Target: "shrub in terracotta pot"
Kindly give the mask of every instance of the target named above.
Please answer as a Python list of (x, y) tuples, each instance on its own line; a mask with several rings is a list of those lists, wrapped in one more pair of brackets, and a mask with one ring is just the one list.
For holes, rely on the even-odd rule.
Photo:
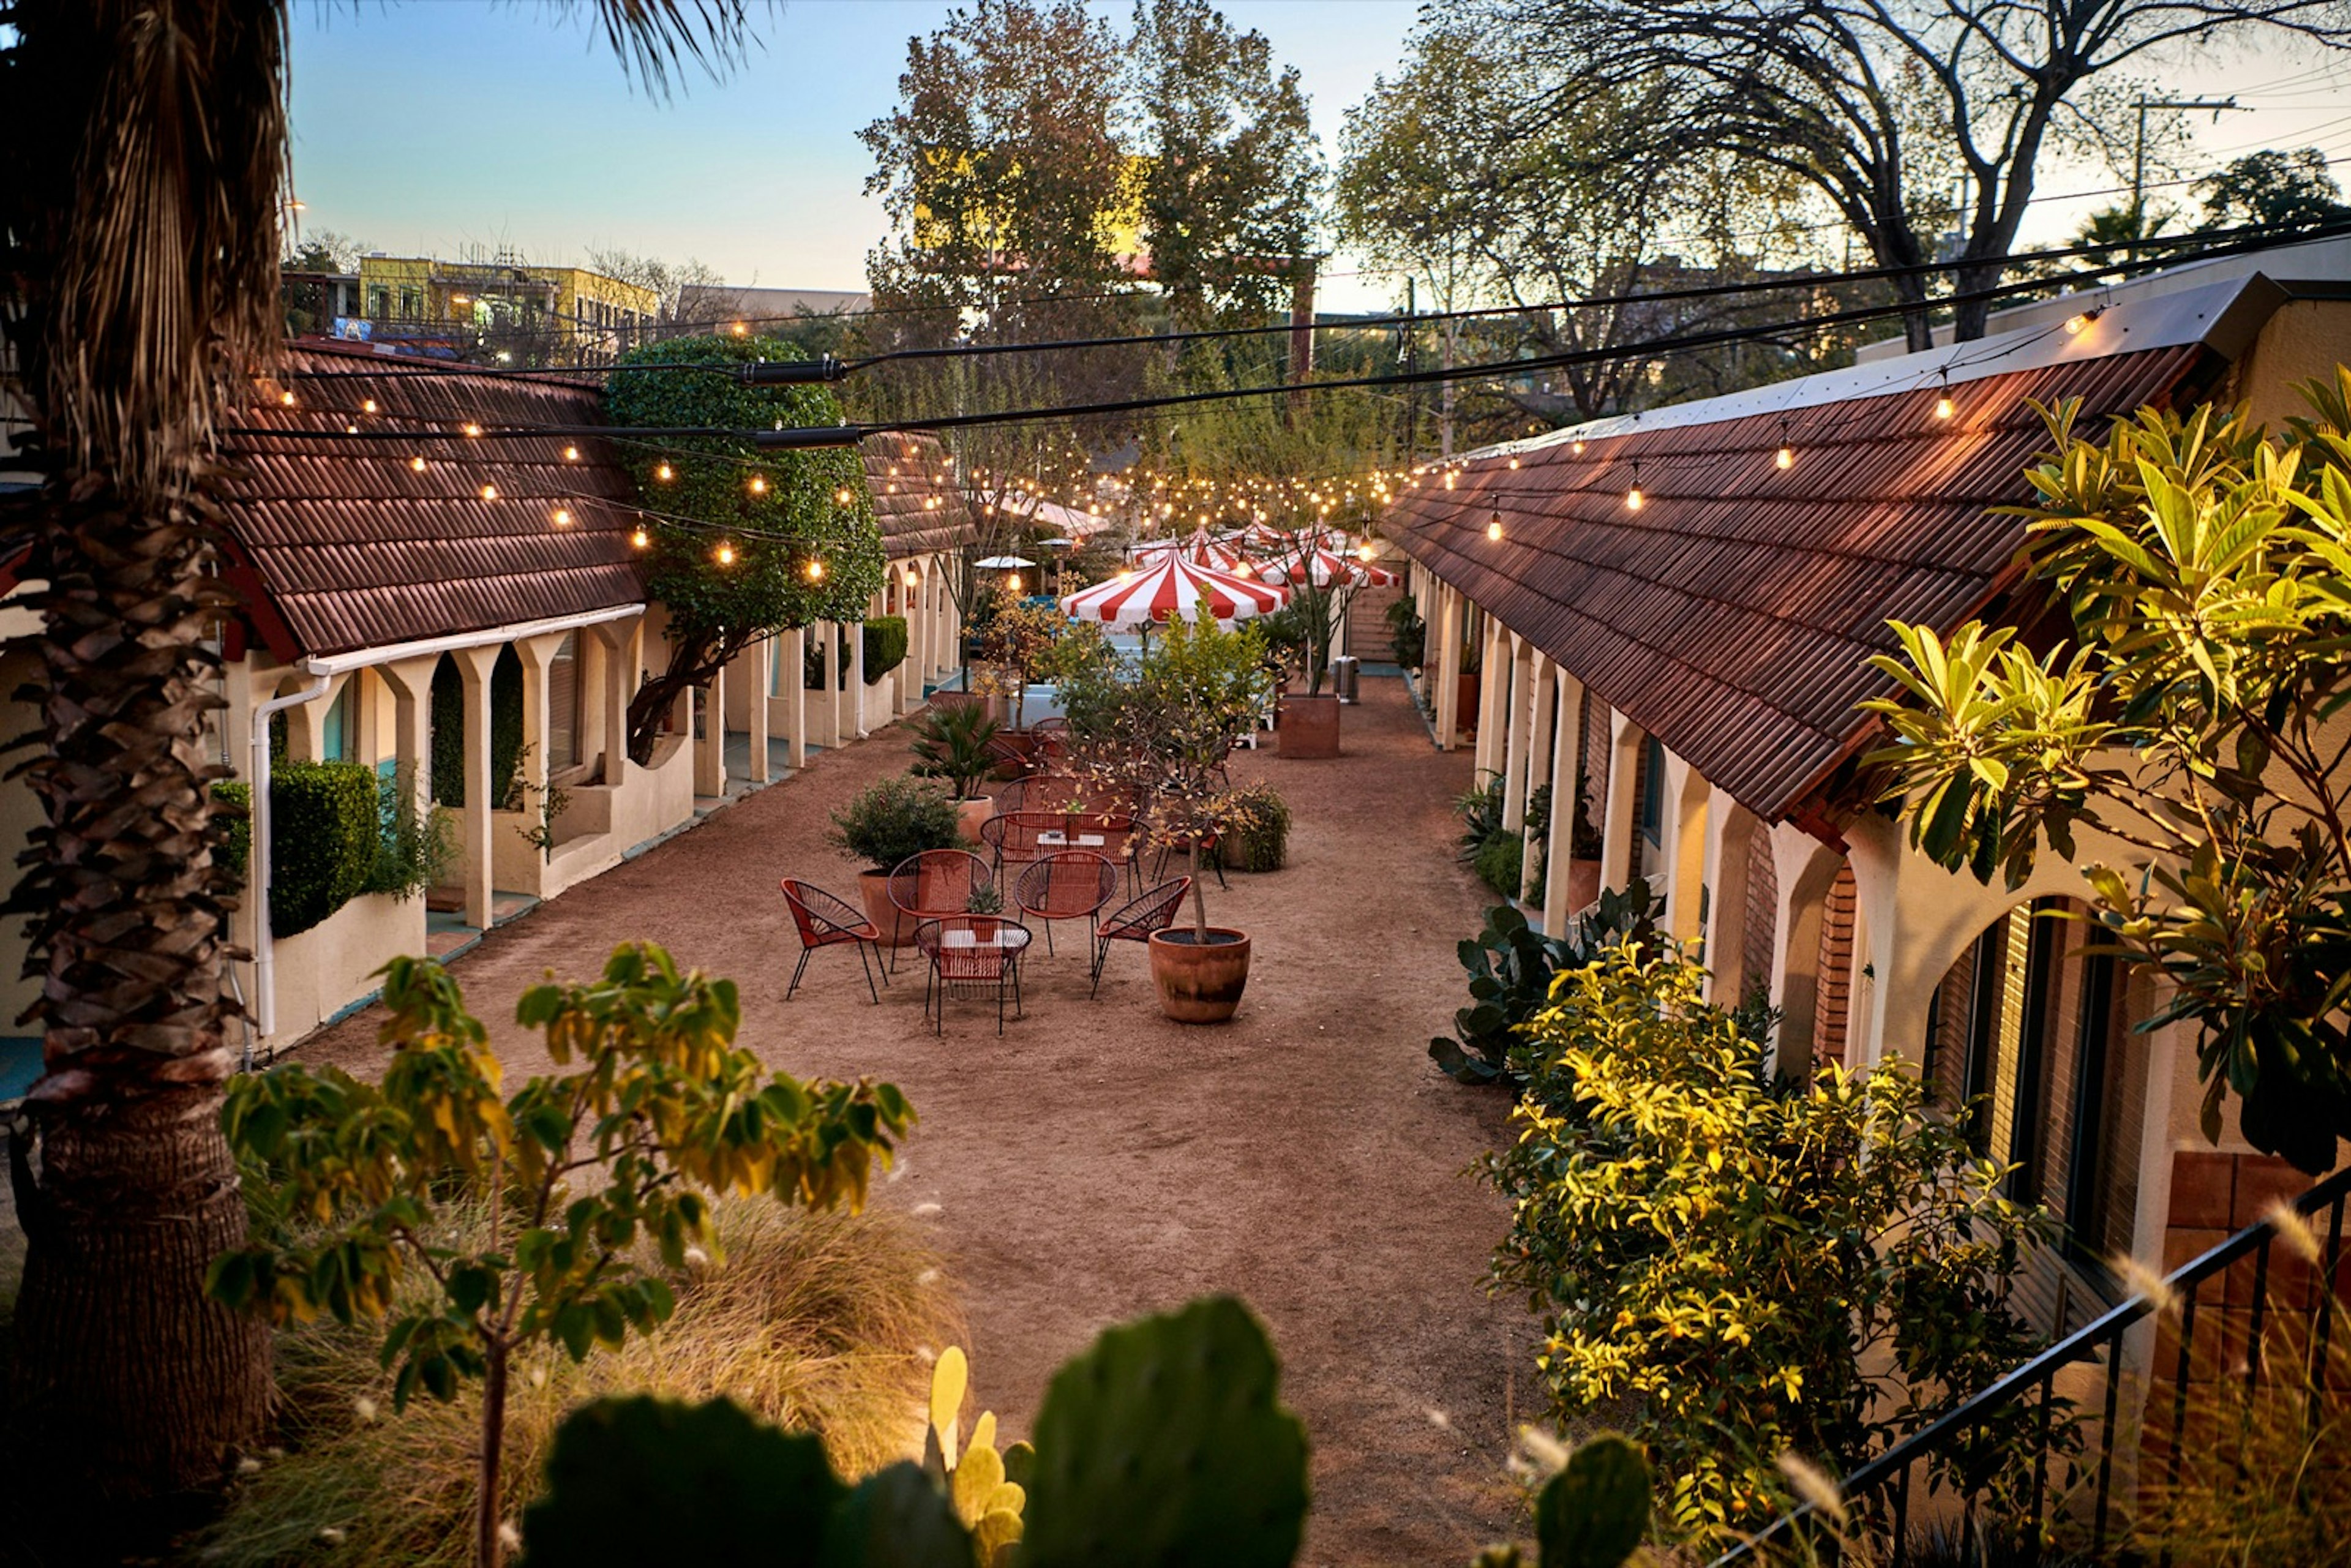
[(997, 763), (989, 747), (998, 735), (999, 726), (975, 702), (930, 708), (917, 726), (910, 747), (916, 760), (915, 776), (946, 779), (955, 798), (964, 840), (976, 842), (979, 837), (979, 826), (992, 812), (992, 802), (980, 788)]
[(889, 897), (889, 873), (903, 861), (924, 851), (956, 848), (962, 840), (956, 808), (946, 787), (909, 776), (881, 779), (856, 795), (843, 810), (832, 814), (828, 841), (867, 863), (859, 875), (860, 895), (867, 913), (881, 934), (883, 946), (902, 946), (913, 943), (914, 921), (903, 921)]
[(1251, 947), (1247, 932), (1208, 924), (1201, 871), (1205, 847), (1250, 826), (1256, 809), (1249, 797), (1223, 782), (1222, 765), (1237, 740), (1254, 722), (1271, 688), (1262, 637), (1254, 627), (1227, 630), (1204, 612), (1196, 625), (1173, 622), (1142, 661), (1133, 683), (1121, 685), (1095, 740), (1079, 749), (1078, 766), (1099, 783), (1150, 800), (1140, 822), (1135, 852), (1181, 852), (1192, 876), (1192, 922), (1149, 938), (1150, 966), (1163, 1011), (1184, 1023), (1222, 1022), (1234, 1016), (1247, 982)]

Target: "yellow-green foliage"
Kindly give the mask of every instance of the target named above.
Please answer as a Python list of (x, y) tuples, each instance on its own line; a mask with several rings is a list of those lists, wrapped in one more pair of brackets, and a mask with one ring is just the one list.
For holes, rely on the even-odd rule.
[(1026, 1492), (1019, 1478), (1026, 1476), (1034, 1453), (1027, 1443), (1016, 1443), (1000, 1452), (996, 1446), (997, 1424), (993, 1412), (983, 1412), (974, 1423), (969, 1441), (958, 1448), (959, 1416), (968, 1385), (968, 1362), (962, 1349), (950, 1345), (940, 1356), (934, 1371), (928, 1407), (929, 1427), (925, 1457), (945, 1481), (957, 1517), (971, 1531), (977, 1568), (992, 1568), (1008, 1561), (1012, 1546), (1021, 1539)]
[[(2045, 1228), (2045, 1218), (1999, 1196), (2000, 1169), (1978, 1157), (1898, 1061), (1861, 1075), (1826, 1067), (1806, 1082), (1777, 1090), (1735, 1016), (1703, 1002), (1704, 969), (1681, 955), (1627, 942), (1559, 977), (1550, 1008), (1537, 1017), (1514, 1144), (1489, 1159), (1486, 1173), (1513, 1201), (1513, 1227), (1493, 1266), (1499, 1285), (1523, 1292), (1547, 1328), (1540, 1365), (1561, 1416), (1620, 1411), (1660, 1471), (1667, 1515), (1687, 1531), (1731, 1529), (1775, 1512), (1786, 1495), (1773, 1459), (1790, 1450), (1842, 1471), (1959, 1391), (1980, 1386), (2030, 1353), (2028, 1334), (2003, 1305), (2019, 1248)], [(2007, 1462), (2002, 1433), (1960, 1459), (1989, 1482)]]
[[(913, 1222), (893, 1212), (813, 1214), (752, 1200), (729, 1200), (716, 1209), (724, 1261), (693, 1261), (673, 1276), (679, 1307), (664, 1329), (580, 1364), (544, 1346), (525, 1361), (509, 1398), (500, 1516), (510, 1520), (539, 1489), (542, 1454), (565, 1413), (606, 1393), (643, 1392), (694, 1402), (724, 1395), (775, 1424), (820, 1435), (835, 1467), (854, 1477), (914, 1453), (932, 1350), (961, 1335), (962, 1322), (938, 1259)], [(454, 1403), (421, 1401), (394, 1416), (389, 1378), (378, 1364), (381, 1333), (323, 1321), (280, 1333), (277, 1358), (285, 1452), (235, 1485), (225, 1515), (198, 1543), (203, 1561), (246, 1568), (278, 1563), (440, 1565), (470, 1560), (479, 1396), (470, 1389)]]

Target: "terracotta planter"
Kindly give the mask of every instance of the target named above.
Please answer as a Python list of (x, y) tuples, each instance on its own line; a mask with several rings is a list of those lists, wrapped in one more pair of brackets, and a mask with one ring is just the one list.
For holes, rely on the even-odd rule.
[(1316, 695), (1290, 695), (1282, 699), (1277, 728), (1277, 754), (1287, 758), (1329, 758), (1340, 755), (1341, 705), (1334, 693)]
[(895, 906), (889, 897), (890, 873), (867, 871), (858, 873), (860, 896), (868, 916), (880, 935), (880, 946), (891, 947), (902, 947), (913, 945), (914, 929), (918, 923)]
[(984, 795), (962, 800), (957, 802), (958, 830), (963, 839), (975, 844), (980, 841), (980, 828), (994, 813), (993, 800)]
[(1572, 914), (1589, 907), (1596, 901), (1600, 892), (1602, 862), (1597, 859), (1572, 859), (1568, 866), (1568, 911)]
[(1162, 1009), (1168, 1018), (1181, 1023), (1217, 1023), (1231, 1019), (1242, 998), (1249, 969), (1250, 940), (1246, 932), (1209, 926), (1207, 945), (1196, 944), (1190, 927), (1154, 933), (1148, 942), (1150, 967)]

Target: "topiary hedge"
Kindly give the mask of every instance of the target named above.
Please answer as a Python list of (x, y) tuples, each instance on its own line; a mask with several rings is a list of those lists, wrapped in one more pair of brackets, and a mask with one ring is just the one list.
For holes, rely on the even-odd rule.
[(908, 622), (902, 616), (881, 616), (863, 623), (864, 677), (867, 685), (876, 684), (904, 661), (910, 647)]
[(351, 762), (287, 763), (271, 779), (271, 925), (275, 936), (288, 936), (319, 925), (364, 887), (376, 867), (381, 837), (377, 775), (371, 767)]

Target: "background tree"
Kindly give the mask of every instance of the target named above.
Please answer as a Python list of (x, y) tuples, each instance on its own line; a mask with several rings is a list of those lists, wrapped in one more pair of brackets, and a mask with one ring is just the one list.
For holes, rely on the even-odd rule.
[(2309, 388), (2315, 413), (2280, 440), (2209, 406), (2185, 418), (2149, 409), (2098, 442), (2075, 439), (2070, 403), (2050, 420), (2058, 448), (2030, 474), (2041, 503), (2031, 514), (2032, 578), (2063, 610), (2064, 633), (2036, 653), (2006, 628), (1967, 622), (1949, 636), (1896, 623), (1904, 655), (1871, 661), (1900, 685), (1898, 696), (1865, 705), (1886, 719), (1896, 743), (1871, 755), (1887, 799), (1902, 801), (1911, 843), (1941, 864), (2022, 886), (2043, 845), (2073, 861), (2081, 828), (2105, 834), (2116, 860), (2083, 862), (2093, 914), (2106, 948), (2164, 981), (2169, 1000), (2142, 1029), (2179, 1020), (2196, 1028), (2206, 1135), (2217, 1142), (2231, 1094), (2247, 1140), (2314, 1175), (2330, 1169), (2351, 1124), (2351, 776), (2340, 723), (2351, 680), (2339, 651), (2351, 631), (2351, 371), (2338, 370), (2335, 385)]
[[(650, 760), (665, 716), (683, 692), (707, 685), (716, 673), (764, 638), (821, 620), (858, 620), (883, 582), (886, 563), (861, 455), (854, 447), (770, 454), (737, 436), (713, 434), (624, 447), (646, 507), (645, 574), (648, 592), (667, 609), (668, 664), (637, 689), (629, 706), (629, 754), (641, 766)], [(777, 340), (727, 333), (647, 344), (625, 356), (607, 385), (606, 406), (615, 424), (738, 430), (838, 424), (841, 406), (822, 387), (749, 387), (727, 374), (630, 370), (632, 362), (707, 364), (718, 369), (794, 356)]]
[(1141, 238), (1175, 326), (1196, 327), (1287, 308), (1292, 280), (1312, 246), (1322, 170), (1297, 68), (1274, 68), (1270, 44), (1259, 32), (1239, 32), (1205, 0), (1137, 0), (1128, 47)]
[(2240, 157), (2190, 188), (2202, 201), (2201, 226), (2207, 229), (2226, 229), (2248, 225), (2289, 230), (2342, 222), (2351, 217), (2351, 207), (2343, 203), (2341, 187), (2329, 170), (2325, 153), (2314, 147), (2292, 152), (2270, 149)]
[[(45, 1062), (10, 1145), (17, 1211), (29, 1244), (15, 1324), (20, 1405), (43, 1432), (35, 1459), (62, 1480), (29, 1494), (57, 1508), (176, 1490), (216, 1478), (228, 1448), (256, 1433), (268, 1398), (266, 1328), (204, 1300), (204, 1260), (245, 1238), (243, 1201), (217, 1116), (233, 1059), (223, 1040), (225, 868), (214, 864), (206, 724), (218, 663), (207, 644), (226, 606), (209, 572), (220, 428), (277, 351), (286, 139), (286, 8), (280, 0), (23, 0), (0, 47), (0, 132), (15, 160), (0, 200), (0, 326), (14, 354), (43, 486), (7, 513), (7, 531), (34, 547), (26, 576), (39, 579), (41, 731), (27, 778), (43, 813), (12, 908), (26, 914)], [(685, 60), (723, 65), (744, 41), (742, 0), (705, 0), (688, 9), (600, 0), (594, 13), (614, 50), (656, 91)], [(80, 1511), (76, 1551), (106, 1524)]]
[[(618, 247), (590, 248), (587, 252), (587, 267), (604, 276), (649, 289), (658, 297), (654, 323), (640, 334), (639, 342), (686, 332), (714, 330), (731, 319), (731, 314), (721, 315), (725, 298), (709, 293), (724, 285), (724, 277), (715, 267), (692, 256), (674, 262)], [(778, 337), (775, 324), (761, 322), (758, 329), (765, 337)]]
[[(2001, 277), (2044, 153), (2068, 150), (2106, 156), (2127, 145), (2121, 70), (2174, 46), (2201, 51), (2228, 39), (2287, 37), (2334, 49), (2351, 42), (2351, 18), (2332, 0), (2044, 0), (2022, 6), (1998, 0), (1771, 0), (1733, 7), (1702, 0), (1490, 0), (1531, 58), (1549, 68), (1510, 110), (1519, 127), (1579, 112), (1584, 98), (1631, 83), (1655, 83), (1660, 113), (1618, 123), (1614, 159), (1627, 168), (1715, 150), (1789, 174), (1820, 192), (1884, 267), (1916, 267), (1947, 254), (1959, 264), (1949, 283), (1959, 295), (1988, 288)], [(1913, 275), (1898, 281), (1912, 348), (1928, 347), (1933, 278)], [(1980, 337), (1992, 302), (1962, 299), (1950, 308), (1958, 339)]]

